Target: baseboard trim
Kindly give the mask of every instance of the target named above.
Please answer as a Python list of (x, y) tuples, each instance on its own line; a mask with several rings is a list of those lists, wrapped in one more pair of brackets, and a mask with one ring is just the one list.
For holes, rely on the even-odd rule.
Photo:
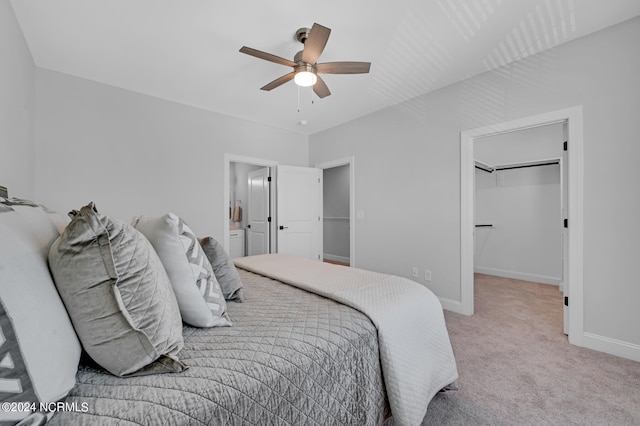
[(635, 344), (591, 333), (585, 332), (584, 331), (581, 346), (598, 351), (618, 356), (635, 361), (640, 362), (640, 345)]
[(350, 264), (350, 258), (348, 257), (341, 256), (324, 253), (322, 258), (332, 261), (333, 261)]
[(520, 272), (487, 267), (475, 267), (473, 272), (484, 274), (508, 278), (534, 282), (555, 285), (560, 286), (562, 279), (548, 276)]
[(464, 308), (461, 302), (455, 300), (439, 297), (440, 302), (443, 308), (443, 309), (464, 315), (470, 315), (469, 313), (465, 312)]

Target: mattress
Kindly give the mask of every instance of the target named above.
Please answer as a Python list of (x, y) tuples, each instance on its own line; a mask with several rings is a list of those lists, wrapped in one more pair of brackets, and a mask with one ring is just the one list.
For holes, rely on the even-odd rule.
[(56, 425), (366, 425), (380, 425), (389, 409), (383, 382), (376, 329), (368, 317), (355, 309), (269, 278), (239, 269), (244, 288), (245, 303), (228, 303), (228, 311), (233, 323), (232, 327), (201, 329), (184, 326), (184, 348), (178, 356), (190, 367), (185, 372), (128, 378), (118, 378), (87, 362), (81, 365), (77, 375), (77, 383), (65, 400), (66, 406), (56, 413), (47, 424)]

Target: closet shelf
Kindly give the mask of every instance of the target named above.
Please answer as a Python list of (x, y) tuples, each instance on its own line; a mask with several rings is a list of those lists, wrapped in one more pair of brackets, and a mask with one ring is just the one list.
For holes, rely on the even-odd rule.
[(551, 165), (560, 164), (560, 159), (551, 158), (553, 159), (541, 160), (528, 162), (507, 164), (491, 166), (476, 160), (474, 163), (476, 168), (484, 171), (490, 173), (497, 171), (515, 169), (534, 167)]
[(327, 220), (348, 220), (351, 218), (347, 217), (338, 217), (326, 216), (322, 219)]

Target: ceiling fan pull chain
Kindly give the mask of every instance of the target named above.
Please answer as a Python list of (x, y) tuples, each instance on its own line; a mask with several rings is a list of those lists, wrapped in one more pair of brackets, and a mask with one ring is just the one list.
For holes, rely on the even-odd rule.
[(300, 88), (298, 85), (297, 90), (297, 111), (300, 112)]

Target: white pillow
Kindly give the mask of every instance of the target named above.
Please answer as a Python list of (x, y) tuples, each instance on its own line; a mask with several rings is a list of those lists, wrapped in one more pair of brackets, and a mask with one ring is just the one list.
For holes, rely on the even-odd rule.
[[(59, 235), (48, 211), (42, 207), (24, 200), (0, 198), (0, 368), (2, 372), (0, 383), (0, 402), (53, 402), (65, 397), (74, 384), (81, 351), (81, 347), (68, 315), (57, 291), (47, 265), (47, 255), (50, 246)], [(0, 410), (0, 424), (12, 424), (30, 415), (28, 410), (20, 412)]]
[(132, 223), (151, 243), (161, 260), (168, 275), (176, 296), (182, 317), (184, 322), (193, 326), (200, 327), (231, 326), (231, 322), (226, 311), (226, 302), (209, 262), (201, 248), (195, 235), (182, 219), (171, 212), (161, 217), (153, 218), (142, 216), (134, 218)]

